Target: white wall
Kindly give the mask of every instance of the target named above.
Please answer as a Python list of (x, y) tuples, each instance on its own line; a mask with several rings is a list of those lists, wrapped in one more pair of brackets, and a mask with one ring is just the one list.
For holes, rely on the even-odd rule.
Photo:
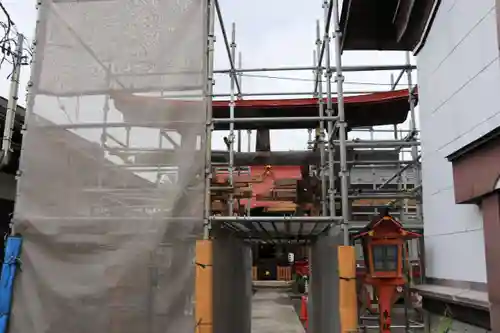
[(430, 277), (481, 282), (486, 282), (486, 272), (482, 218), (479, 208), (474, 205), (456, 205), (454, 199), (452, 169), (451, 163), (446, 160), (446, 156), (500, 125), (500, 69), (495, 9), (495, 0), (443, 0), (423, 50), (419, 53), (417, 59), (420, 102), (421, 130), (423, 154), (423, 190), (427, 272)]

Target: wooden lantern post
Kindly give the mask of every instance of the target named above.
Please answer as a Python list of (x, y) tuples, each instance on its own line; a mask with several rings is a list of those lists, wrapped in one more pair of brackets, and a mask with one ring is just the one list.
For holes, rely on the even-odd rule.
[(404, 246), (406, 241), (415, 238), (421, 237), (421, 235), (404, 229), (401, 223), (395, 220), (386, 210), (381, 216), (370, 223), (360, 232), (353, 237), (361, 240), (363, 248), (366, 271), (364, 282), (372, 286), (378, 298), (380, 333), (390, 333), (391, 321), (391, 312), (394, 298), (397, 288), (405, 286), (406, 278), (403, 268), (407, 254)]

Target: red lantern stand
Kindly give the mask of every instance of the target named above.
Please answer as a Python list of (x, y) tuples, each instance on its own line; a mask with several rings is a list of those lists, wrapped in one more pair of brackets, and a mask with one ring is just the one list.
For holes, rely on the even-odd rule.
[(407, 255), (405, 243), (408, 240), (420, 237), (422, 235), (405, 230), (400, 222), (397, 221), (386, 212), (378, 218), (370, 223), (359, 233), (354, 235), (354, 239), (361, 239), (363, 247), (364, 256), (366, 271), (364, 278), (364, 283), (372, 286), (377, 296), (378, 301), (380, 332), (387, 333), (391, 332), (391, 310), (397, 295), (397, 291), (398, 287), (403, 287), (406, 283), (406, 278), (404, 272), (404, 263), (407, 259)]

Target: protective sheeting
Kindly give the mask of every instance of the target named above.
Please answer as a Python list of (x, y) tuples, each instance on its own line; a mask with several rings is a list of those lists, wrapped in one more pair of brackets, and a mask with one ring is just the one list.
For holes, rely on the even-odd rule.
[(54, 95), (102, 94), (110, 89), (140, 91), (150, 92), (159, 89), (173, 91), (188, 91), (198, 89), (204, 82), (204, 77), (200, 71), (206, 60), (200, 56), (200, 50), (205, 48), (206, 9), (202, 0), (43, 0), (39, 27), (41, 28), (36, 41), (44, 44), (37, 47), (44, 54), (36, 59), (41, 63), (40, 70), (39, 90)]
[[(33, 85), (28, 107), (28, 129), (24, 137), (20, 179), (14, 219), (16, 232), (24, 237), (22, 255), (23, 269), (16, 280), (10, 332), (37, 333), (190, 333), (195, 331), (194, 305), (195, 241), (201, 235), (203, 223), (205, 144), (203, 136), (206, 120), (205, 84), (206, 0), (57, 0), (43, 0), (40, 7), (40, 20), (37, 30), (37, 52), (33, 73)], [(113, 102), (113, 94), (145, 94), (151, 99), (164, 100), (166, 96), (189, 94), (189, 100), (176, 103), (146, 103), (135, 111), (137, 115), (130, 122)], [(168, 168), (160, 164), (135, 165), (134, 154), (176, 147), (174, 153), (168, 156)], [(173, 121), (176, 125), (176, 135), (167, 130)], [(164, 75), (168, 72), (186, 73), (181, 75)], [(149, 114), (162, 115), (151, 120)]]
[(6, 239), (5, 250), (5, 255), (3, 261), (1, 276), (0, 283), (1, 281), (0, 292), (0, 332), (2, 333), (6, 333), (10, 316), (14, 282), (18, 269), (22, 244), (22, 237), (9, 237)]

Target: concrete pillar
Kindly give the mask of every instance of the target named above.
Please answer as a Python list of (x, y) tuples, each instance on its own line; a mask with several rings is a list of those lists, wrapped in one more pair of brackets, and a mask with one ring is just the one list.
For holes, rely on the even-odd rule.
[(251, 309), (252, 287), (252, 274), (251, 247), (240, 239), (236, 238), (223, 229), (214, 229), (213, 252), (213, 271), (214, 287), (213, 291), (214, 299), (214, 311), (213, 315), (214, 325), (214, 332), (221, 333), (251, 333)]
[(338, 230), (331, 235), (327, 235), (320, 237), (311, 245), (310, 254), (310, 258), (311, 278), (309, 296), (309, 333), (341, 333), (340, 321), (339, 300), (338, 252), (338, 246), (342, 245), (343, 239), (340, 227)]

